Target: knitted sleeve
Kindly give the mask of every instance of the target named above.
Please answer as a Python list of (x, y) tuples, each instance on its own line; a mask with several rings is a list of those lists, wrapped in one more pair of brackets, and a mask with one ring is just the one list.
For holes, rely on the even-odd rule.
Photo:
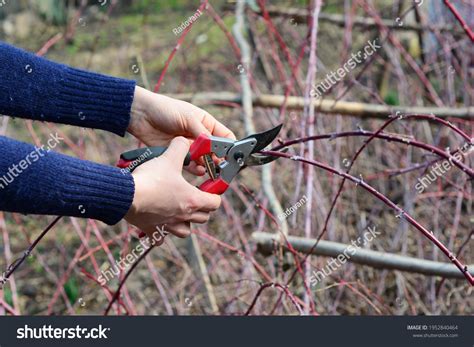
[(123, 136), (129, 124), (131, 104), (133, 100), (135, 85), (135, 81), (106, 76), (91, 72), (73, 68), (68, 66), (50, 61), (4, 43), (0, 42), (0, 114), (11, 116), (105, 130)]
[[(114, 224), (124, 217), (132, 203), (134, 194), (134, 182), (132, 176), (115, 168), (77, 159), (52, 152), (49, 147), (38, 148), (0, 136), (0, 210), (12, 212), (85, 217), (101, 220), (109, 224)], [(135, 85), (134, 81), (111, 77), (77, 69), (49, 61), (4, 43), (0, 43), (0, 114), (12, 116), (106, 130), (123, 136), (129, 124)]]
[(0, 146), (2, 153), (0, 157), (0, 210), (28, 214), (65, 215), (97, 219), (111, 225), (121, 220), (130, 208), (134, 194), (134, 181), (130, 173), (116, 168), (78, 159), (53, 152), (51, 149), (60, 139), (56, 133), (40, 148), (0, 136)]

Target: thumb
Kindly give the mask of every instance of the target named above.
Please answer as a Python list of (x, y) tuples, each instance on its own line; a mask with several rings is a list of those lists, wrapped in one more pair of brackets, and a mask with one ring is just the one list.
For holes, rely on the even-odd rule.
[(189, 151), (190, 145), (189, 141), (185, 138), (181, 136), (174, 138), (170, 143), (169, 147), (163, 155), (167, 158), (177, 167), (181, 170), (183, 166), (184, 161)]
[(195, 187), (193, 187), (194, 195), (199, 203), (198, 210), (201, 211), (210, 212), (214, 211), (218, 209), (222, 201), (222, 199), (220, 195), (213, 194), (202, 191)]

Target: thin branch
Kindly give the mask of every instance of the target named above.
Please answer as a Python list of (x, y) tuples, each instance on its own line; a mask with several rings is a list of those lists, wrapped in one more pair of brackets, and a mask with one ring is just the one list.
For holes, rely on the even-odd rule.
[(13, 272), (15, 272), (31, 253), (36, 246), (49, 231), (62, 217), (58, 216), (49, 224), (47, 228), (42, 231), (41, 233), (27, 249), (23, 253), (21, 257), (8, 266), (7, 270), (2, 280), (1, 279), (2, 284), (6, 282)]
[(282, 143), (271, 150), (279, 150), (285, 147), (299, 143), (302, 143), (310, 141), (325, 139), (329, 139), (331, 140), (336, 138), (356, 136), (367, 137), (372, 137), (386, 140), (390, 142), (397, 142), (406, 144), (408, 146), (412, 146), (423, 149), (429, 152), (434, 153), (446, 160), (450, 160), (456, 166), (472, 178), (474, 178), (474, 170), (463, 163), (453, 159), (452, 156), (460, 151), (459, 150), (455, 150), (448, 152), (442, 150), (434, 146), (415, 140), (411, 138), (405, 137), (400, 134), (395, 135), (393, 134), (383, 132), (379, 133), (368, 131), (349, 131), (347, 132), (333, 133), (311, 136), (312, 137), (299, 138), (293, 139)]
[[(179, 38), (174, 48), (168, 57), (165, 63), (164, 67), (154, 88), (154, 92), (157, 93), (159, 90), (161, 86), (163, 80), (171, 62), (184, 41), (187, 35), (191, 29), (194, 23), (192, 20), (189, 25), (185, 28), (183, 32)], [(198, 9), (201, 12), (205, 10), (206, 6), (207, 6), (208, 0), (204, 0), (201, 4)]]
[(286, 158), (296, 161), (311, 165), (313, 165), (349, 180), (353, 182), (358, 186), (360, 186), (397, 212), (397, 217), (406, 220), (417, 229), (432, 242), (455, 264), (471, 285), (474, 285), (474, 278), (468, 271), (467, 266), (461, 262), (435, 237), (433, 233), (424, 227), (405, 211), (380, 192), (362, 180), (323, 163), (313, 160), (311, 161), (307, 159), (285, 153), (273, 151), (263, 151), (260, 153), (264, 154)]
[[(402, 25), (398, 22), (392, 19), (382, 19), (384, 25), (393, 30), (406, 31), (416, 31), (420, 32), (427, 31), (433, 31), (448, 32), (456, 34), (462, 34), (462, 31), (451, 25), (422, 25), (405, 23)], [(279, 17), (290, 18), (293, 23), (302, 24), (306, 24), (310, 15), (310, 11), (306, 9), (290, 8), (284, 8), (276, 6), (267, 6), (268, 14), (272, 17)], [(342, 27), (344, 27), (346, 23), (344, 15), (332, 13), (321, 13), (319, 17), (321, 22), (333, 24)], [(365, 29), (377, 29), (377, 24), (373, 19), (359, 16), (355, 16), (353, 19), (353, 26)], [(254, 12), (259, 15), (263, 16), (262, 10), (255, 10)], [(233, 4), (230, 4), (224, 8), (227, 9), (233, 10)]]
[(449, 0), (444, 0), (445, 5), (446, 5), (461, 25), (463, 29), (466, 33), (472, 42), (474, 42), (474, 33), (473, 33), (468, 25), (463, 18), (459, 13), (455, 7), (453, 6)]
[(247, 310), (244, 315), (246, 316), (250, 314), (256, 303), (258, 299), (265, 289), (270, 288), (276, 288), (280, 290), (288, 296), (301, 315), (303, 315), (303, 312), (301, 308), (298, 304), (296, 299), (293, 294), (289, 291), (287, 287), (280, 284), (271, 282), (272, 283), (268, 283), (262, 284), (255, 296), (252, 302)]
[(154, 247), (155, 246), (150, 246), (133, 264), (127, 272), (121, 281), (117, 289), (104, 312), (104, 315), (108, 315), (108, 313), (110, 310), (114, 302), (119, 298), (122, 287), (124, 286), (126, 281), (130, 275), (137, 266), (151, 251)]

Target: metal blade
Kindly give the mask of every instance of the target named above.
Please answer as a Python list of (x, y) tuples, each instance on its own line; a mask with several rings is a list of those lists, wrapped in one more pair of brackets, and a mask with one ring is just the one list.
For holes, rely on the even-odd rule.
[[(245, 162), (245, 166), (257, 166), (266, 164), (271, 162), (281, 157), (275, 156), (260, 154), (251, 154)], [(288, 149), (289, 148), (283, 148), (285, 149), (281, 150), (282, 153), (286, 153)]]
[(280, 131), (282, 127), (282, 123), (276, 127), (272, 129), (259, 133), (251, 135), (242, 140), (245, 140), (250, 138), (254, 138), (258, 141), (251, 153), (254, 153), (259, 151), (263, 149), (273, 141), (276, 137)]

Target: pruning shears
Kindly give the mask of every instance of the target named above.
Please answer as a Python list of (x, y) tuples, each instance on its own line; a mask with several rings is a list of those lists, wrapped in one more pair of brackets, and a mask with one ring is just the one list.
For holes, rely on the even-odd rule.
[[(236, 175), (243, 169), (249, 166), (257, 166), (269, 163), (277, 159), (277, 156), (264, 155), (258, 153), (273, 141), (281, 130), (282, 124), (269, 130), (249, 136), (241, 140), (231, 140), (231, 139), (201, 134), (192, 144), (184, 162), (185, 166), (189, 165), (191, 161), (195, 161), (203, 157), (206, 170), (210, 178), (200, 185), (199, 189), (206, 192), (220, 195), (225, 192)], [(117, 166), (123, 169), (127, 169), (131, 172), (140, 165), (163, 154), (167, 149), (167, 147), (145, 147), (122, 153)], [(216, 165), (212, 157), (212, 153), (218, 158), (225, 159)]]

